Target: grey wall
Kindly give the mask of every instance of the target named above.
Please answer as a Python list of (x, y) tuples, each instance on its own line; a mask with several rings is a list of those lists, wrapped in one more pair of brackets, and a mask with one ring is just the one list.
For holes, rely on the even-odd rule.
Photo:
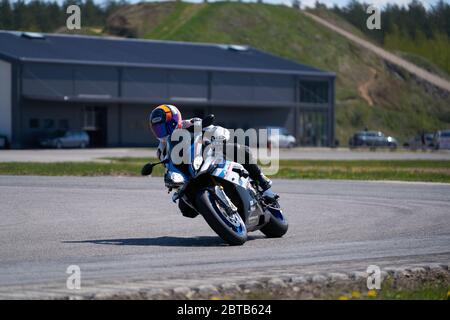
[(115, 68), (88, 66), (72, 66), (55, 64), (28, 63), (23, 65), (23, 70), (22, 74), (23, 80), (23, 93), (26, 95), (34, 95), (56, 97), (87, 95), (98, 95), (112, 97), (118, 97), (118, 70)]
[(118, 69), (114, 68), (85, 66), (77, 66), (73, 68), (74, 72), (74, 95), (78, 96), (83, 95), (96, 95), (114, 97), (118, 97)]
[(72, 67), (63, 65), (45, 64), (24, 64), (23, 66), (22, 77), (23, 93), (29, 95), (38, 95), (55, 97), (68, 96), (73, 95), (73, 84)]
[(295, 89), (294, 80), (293, 76), (279, 75), (257, 74), (222, 72), (212, 72), (212, 79), (211, 97), (213, 100), (230, 101), (251, 101), (274, 102), (294, 102), (295, 96)]
[(12, 129), (12, 113), (11, 80), (12, 82), (11, 64), (4, 61), (0, 60), (0, 121), (0, 135), (4, 135), (8, 137), (8, 141), (11, 141)]
[(203, 100), (207, 100), (208, 89), (208, 85), (207, 72), (173, 70), (168, 74), (170, 74), (169, 83), (170, 88), (169, 91), (169, 95), (171, 99), (193, 98), (197, 98)]
[(127, 68), (124, 68), (122, 72), (122, 96), (134, 98), (145, 98), (152, 99), (167, 98), (169, 95), (168, 80), (169, 76), (167, 70), (157, 69)]
[[(28, 95), (34, 95), (55, 97), (74, 96), (97, 96), (113, 98), (119, 96), (119, 69), (114, 67), (80, 66), (73, 66), (53, 64), (26, 63), (23, 68), (23, 94)], [(169, 99), (173, 101), (192, 100), (204, 101), (208, 99), (209, 78), (207, 71), (168, 70), (151, 68), (122, 68), (121, 86), (121, 96), (125, 98), (137, 99), (162, 100)], [(293, 76), (228, 72), (211, 72), (211, 99), (215, 101), (225, 101), (282, 102), (291, 103), (295, 101), (295, 92), (296, 88)]]
[(207, 100), (208, 84), (207, 73), (200, 71), (167, 70), (159, 69), (150, 69), (124, 68), (122, 76), (122, 97), (157, 99), (176, 99), (180, 100), (184, 98), (190, 99), (195, 98), (203, 100)]
[(292, 132), (294, 118), (292, 113), (294, 109), (290, 108), (250, 108), (246, 107), (230, 108), (226, 107), (213, 107), (212, 111), (216, 117), (216, 124), (233, 129), (240, 128), (246, 129), (251, 128), (263, 128), (269, 126), (276, 126), (285, 127)]

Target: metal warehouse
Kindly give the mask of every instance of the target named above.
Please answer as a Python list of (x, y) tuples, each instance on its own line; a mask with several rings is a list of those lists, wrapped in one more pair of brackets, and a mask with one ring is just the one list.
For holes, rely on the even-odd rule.
[(218, 124), (230, 128), (248, 128), (283, 127), (296, 137), (300, 145), (329, 146), (334, 145), (334, 86), (335, 74), (297, 63), (246, 46), (109, 38), (99, 37), (0, 31), (0, 135), (5, 135), (13, 148), (34, 147), (41, 136), (55, 130), (84, 130), (89, 133), (92, 146), (148, 146), (156, 143), (147, 130), (147, 116), (154, 106), (163, 103), (173, 104), (179, 107), (184, 117), (201, 116), (214, 112)]

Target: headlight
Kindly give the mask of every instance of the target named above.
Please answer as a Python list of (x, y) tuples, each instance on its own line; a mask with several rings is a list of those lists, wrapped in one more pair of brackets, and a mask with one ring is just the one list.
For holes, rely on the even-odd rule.
[(198, 170), (200, 167), (203, 161), (203, 158), (200, 156), (198, 156), (194, 158), (193, 164), (193, 168), (196, 170)]
[(174, 182), (172, 183), (179, 184), (183, 184), (184, 182), (184, 177), (179, 173), (175, 172), (171, 172), (170, 175), (170, 179)]

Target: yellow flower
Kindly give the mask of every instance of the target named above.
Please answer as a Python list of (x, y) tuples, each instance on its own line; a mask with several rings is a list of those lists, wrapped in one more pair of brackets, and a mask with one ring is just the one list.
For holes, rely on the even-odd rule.
[(359, 299), (361, 296), (360, 292), (356, 291), (353, 291), (352, 294), (352, 298), (357, 299)]
[(447, 293), (447, 299), (450, 299), (450, 289)]
[(373, 290), (369, 290), (367, 294), (369, 298), (373, 298), (377, 297), (377, 291)]
[(347, 296), (343, 295), (339, 297), (338, 300), (349, 300), (349, 298)]
[(216, 296), (213, 296), (209, 299), (212, 300), (220, 300), (220, 297)]

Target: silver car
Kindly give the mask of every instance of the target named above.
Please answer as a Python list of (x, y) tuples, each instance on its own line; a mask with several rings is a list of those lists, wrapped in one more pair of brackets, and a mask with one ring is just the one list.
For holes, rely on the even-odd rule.
[(382, 132), (378, 131), (362, 131), (354, 134), (349, 140), (349, 144), (350, 148), (365, 147), (375, 148), (378, 147), (388, 147), (391, 149), (397, 148), (398, 144), (397, 140), (390, 136), (385, 136)]
[(74, 147), (85, 148), (89, 146), (90, 139), (88, 134), (84, 131), (68, 131), (66, 132), (57, 134), (53, 137), (48, 138), (41, 140), (40, 144), (44, 147), (51, 147), (60, 149), (61, 148), (70, 147)]
[(276, 142), (274, 141), (278, 141), (278, 147), (283, 148), (291, 148), (295, 146), (296, 144), (296, 138), (288, 133), (287, 129), (282, 127), (269, 127), (267, 128), (268, 132), (268, 140), (271, 144)]

